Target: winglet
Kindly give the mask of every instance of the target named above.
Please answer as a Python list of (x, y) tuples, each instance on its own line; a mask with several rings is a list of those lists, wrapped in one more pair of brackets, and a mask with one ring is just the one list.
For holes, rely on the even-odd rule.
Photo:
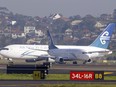
[(108, 48), (108, 46), (110, 42), (113, 31), (115, 28), (115, 23), (110, 23), (105, 29), (95, 40), (92, 44), (89, 45), (92, 46), (103, 48)]
[(48, 41), (48, 45), (49, 49), (59, 49), (55, 46), (50, 33), (48, 29), (47, 31)]

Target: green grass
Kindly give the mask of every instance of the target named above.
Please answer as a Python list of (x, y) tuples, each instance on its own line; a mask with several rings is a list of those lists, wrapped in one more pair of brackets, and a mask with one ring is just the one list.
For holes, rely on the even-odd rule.
[(46, 78), (46, 80), (70, 80), (70, 78), (69, 74), (49, 74)]
[[(33, 74), (0, 74), (0, 80), (33, 80)], [(70, 75), (68, 74), (49, 74), (46, 76), (46, 80), (70, 80)], [(116, 76), (104, 76), (104, 80), (116, 80)]]
[(103, 84), (62, 84), (52, 85), (54, 84), (50, 85), (52, 84), (49, 84), (45, 85), (39, 85), (35, 87), (116, 87), (116, 85), (114, 84), (107, 85)]
[[(18, 85), (19, 86), (23, 87), (21, 86), (28, 87), (116, 87), (116, 84), (39, 84), (33, 85), (35, 84), (30, 85), (27, 84), (23, 85)], [(0, 87), (9, 86), (14, 87), (18, 86), (16, 85), (10, 85), (4, 84), (6, 85), (0, 85)]]
[[(0, 80), (33, 80), (33, 74), (0, 74)], [(69, 80), (69, 74), (50, 74), (46, 76), (46, 80)]]
[(105, 75), (104, 80), (116, 80), (116, 76), (106, 76)]
[[(70, 84), (66, 83), (68, 84), (35, 84), (37, 85), (33, 84), (29, 84), (31, 85), (25, 84), (23, 85), (26, 87), (32, 87), (30, 86), (34, 87), (32, 86), (37, 87), (116, 87), (116, 84), (88, 84), (90, 83), (84, 84), (79, 84), (81, 83), (75, 84)], [(33, 75), (31, 74), (0, 74), (0, 80), (33, 80)], [(46, 76), (46, 80), (69, 80), (69, 74), (50, 74)], [(103, 79), (108, 80), (116, 80), (116, 76), (105, 76), (105, 78)], [(8, 86), (12, 86), (12, 87), (16, 85), (14, 83), (13, 85), (9, 85)], [(7, 84), (3, 85), (0, 85), (1, 86), (6, 86), (8, 85)], [(22, 85), (17, 85), (20, 86), (24, 86)]]
[(32, 80), (33, 78), (32, 74), (0, 74), (0, 80)]

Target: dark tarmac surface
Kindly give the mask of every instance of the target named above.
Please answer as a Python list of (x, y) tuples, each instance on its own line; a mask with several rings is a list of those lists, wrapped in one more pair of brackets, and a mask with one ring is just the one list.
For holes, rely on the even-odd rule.
[[(94, 64), (88, 65), (80, 65), (64, 64), (53, 64), (51, 68), (49, 70), (49, 74), (63, 74), (67, 73), (66, 74), (70, 73), (70, 71), (103, 71), (116, 72), (116, 65), (101, 65), (103, 64), (99, 65), (92, 65)], [(72, 81), (68, 80), (60, 81), (54, 80), (56, 81), (52, 80), (38, 80), (40, 81), (28, 80), (29, 81), (23, 80), (24, 81), (20, 80), (22, 81), (7, 80), (9, 81), (5, 80), (0, 80), (0, 87), (26, 87), (24, 86), (28, 87), (32, 87), (34, 86), (29, 86), (30, 85), (45, 84), (67, 84), (65, 83), (74, 84), (78, 83), (83, 84), (83, 83), (96, 84), (94, 83), (100, 84), (98, 83), (103, 84), (101, 83), (106, 84), (106, 83), (109, 84), (116, 84), (116, 80), (110, 81), (104, 80), (106, 81)], [(6, 73), (6, 65), (0, 65), (0, 73)], [(27, 85), (28, 83), (28, 86)]]
[(62, 74), (69, 73), (71, 71), (116, 71), (116, 65), (101, 65), (103, 64), (99, 65), (92, 65), (94, 64), (88, 65), (79, 65), (65, 64), (56, 64), (54, 65), (50, 68), (49, 73), (54, 74)]
[[(80, 65), (66, 64), (53, 64), (51, 68), (50, 66), (49, 73), (50, 74), (67, 74), (71, 71), (115, 71), (116, 73), (116, 65), (101, 65), (103, 64), (97, 65), (90, 64), (88, 65)], [(6, 73), (6, 69), (7, 69), (6, 65), (0, 65), (0, 73)]]

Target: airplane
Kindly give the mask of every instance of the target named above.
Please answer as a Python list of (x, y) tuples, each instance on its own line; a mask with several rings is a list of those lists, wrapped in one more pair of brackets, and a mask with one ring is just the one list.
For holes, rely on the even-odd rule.
[(101, 34), (97, 37), (93, 43), (87, 46), (55, 46), (53, 42), (52, 38), (48, 30), (47, 32), (50, 40), (49, 41), (49, 49), (48, 53), (52, 56), (55, 56), (56, 58), (56, 60), (54, 61), (58, 62), (69, 61), (67, 60), (71, 61), (75, 61), (73, 63), (77, 64), (76, 60), (80, 60), (84, 61), (83, 64), (90, 63), (94, 60), (93, 59), (100, 57), (104, 57), (103, 56), (111, 54), (112, 52), (111, 50), (107, 49), (110, 42), (113, 31), (115, 28), (115, 23), (110, 23)]
[(59, 45), (55, 46), (53, 42), (52, 38), (49, 32), (48, 33), (47, 31), (49, 40), (48, 43), (49, 41), (49, 46), (47, 45), (23, 45), (19, 44), (9, 45), (0, 49), (0, 53), (3, 57), (8, 58), (6, 59), (10, 61), (8, 62), (12, 62), (14, 58), (15, 59), (23, 59), (27, 62), (34, 62), (42, 60), (45, 60), (49, 62), (60, 62), (76, 60), (83, 60), (84, 62), (84, 64), (88, 62), (92, 62), (92, 59), (98, 57), (104, 56), (105, 55), (110, 54), (113, 52), (108, 49), (107, 48), (109, 44), (112, 34), (113, 31), (115, 27), (115, 23), (110, 23), (106, 28), (98, 37), (93, 43), (88, 46), (71, 46)]
[[(9, 61), (9, 63), (13, 63), (13, 60), (18, 59), (25, 60), (27, 62), (34, 62), (43, 60), (47, 60), (51, 62), (55, 62), (53, 61), (55, 60), (49, 59), (49, 55), (47, 51), (48, 50), (48, 46), (46, 45), (25, 45), (21, 44), (23, 45), (19, 44), (12, 44), (14, 45), (9, 45), (0, 49), (0, 53), (3, 57)], [(36, 50), (37, 49), (39, 50)]]

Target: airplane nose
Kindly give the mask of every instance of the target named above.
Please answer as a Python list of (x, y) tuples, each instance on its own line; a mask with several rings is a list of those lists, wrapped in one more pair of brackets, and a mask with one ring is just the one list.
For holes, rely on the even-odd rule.
[(0, 54), (2, 55), (6, 55), (6, 51), (10, 50), (7, 48), (0, 48)]
[(10, 50), (7, 48), (0, 48), (0, 51), (5, 50)]

